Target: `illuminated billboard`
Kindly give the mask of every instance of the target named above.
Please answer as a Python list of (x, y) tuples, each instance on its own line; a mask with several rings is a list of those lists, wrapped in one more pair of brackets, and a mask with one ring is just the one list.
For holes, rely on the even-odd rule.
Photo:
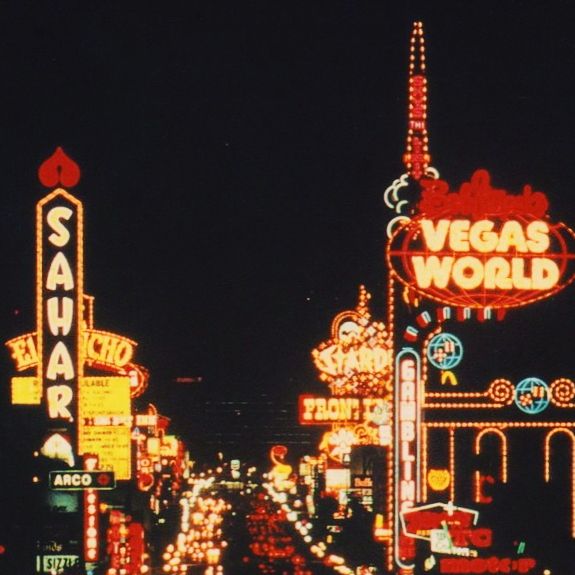
[(48, 417), (55, 425), (73, 421), (76, 408), (78, 379), (82, 376), (83, 364), (81, 357), (81, 310), (83, 288), (82, 275), (83, 259), (82, 250), (83, 216), (81, 203), (62, 188), (58, 188), (39, 202), (37, 206), (37, 327), (38, 370), (39, 376), (46, 386), (45, 391)]
[(131, 422), (130, 379), (126, 377), (101, 377), (83, 377), (80, 391), (78, 431), (79, 453), (84, 454), (98, 454), (100, 469), (110, 469), (114, 471), (118, 480), (131, 479)]
[(546, 195), (526, 184), (520, 194), (510, 194), (506, 190), (494, 188), (487, 170), (476, 170), (469, 182), (463, 183), (458, 190), (452, 190), (446, 181), (428, 178), (420, 180), (422, 191), (416, 216), (398, 227), (389, 242), (387, 253), (388, 265), (400, 281), (420, 295), (432, 300), (454, 306), (476, 308), (508, 308), (522, 306), (552, 296), (575, 279), (575, 233), (563, 223), (552, 223), (547, 214), (548, 201)]
[(303, 425), (310, 425), (340, 423), (370, 423), (378, 424), (389, 420), (391, 407), (389, 402), (379, 397), (345, 397), (337, 396), (325, 398), (302, 394), (299, 398), (299, 423)]
[[(131, 398), (137, 397), (142, 394), (147, 385), (148, 377), (147, 370), (132, 361), (137, 346), (136, 342), (124, 336), (93, 328), (93, 315), (90, 313), (90, 320), (82, 330), (82, 355), (84, 359), (84, 368), (88, 367), (120, 375), (126, 375), (130, 377)], [(38, 364), (38, 341), (37, 333), (33, 332), (13, 338), (4, 343), (9, 349), (17, 371), (19, 372), (37, 368)], [(94, 297), (84, 295), (84, 306), (93, 308)], [(15, 386), (20, 390), (26, 384), (23, 382), (15, 382)], [(21, 403), (18, 399), (23, 394), (17, 394), (13, 403)], [(33, 403), (25, 399), (21, 402)], [(29, 381), (28, 386), (33, 385)]]
[[(84, 227), (82, 202), (69, 193), (64, 187), (74, 187), (80, 179), (80, 168), (59, 148), (40, 167), (38, 173), (41, 183), (52, 190), (36, 204), (36, 330), (10, 339), (6, 344), (19, 375), (11, 380), (11, 398), (14, 405), (41, 405), (47, 412), (48, 427), (39, 450), (43, 456), (62, 460), (72, 467), (79, 465), (77, 455), (97, 455), (101, 469), (113, 471), (117, 480), (131, 479), (132, 440), (131, 433), (134, 420), (131, 409), (131, 398), (138, 397), (147, 387), (148, 371), (133, 361), (137, 343), (129, 338), (94, 328), (94, 298), (84, 293)], [(112, 376), (99, 375), (103, 372)]]
[(370, 321), (371, 317), (368, 307), (370, 296), (364, 286), (360, 286), (359, 302), (355, 310), (345, 311), (335, 317), (331, 326), (331, 338), (317, 347), (312, 352), (313, 361), (319, 372), (320, 379), (329, 385), (331, 393), (335, 395), (380, 396), (389, 398), (391, 394), (392, 344), (390, 336), (383, 323)]

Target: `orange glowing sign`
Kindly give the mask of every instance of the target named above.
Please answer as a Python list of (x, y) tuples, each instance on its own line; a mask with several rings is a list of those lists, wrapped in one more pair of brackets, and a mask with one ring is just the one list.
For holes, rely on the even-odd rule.
[(301, 425), (343, 423), (372, 423), (379, 426), (390, 422), (391, 403), (380, 397), (346, 397), (338, 396), (325, 398), (308, 395), (302, 395), (299, 399), (299, 421)]
[(161, 439), (159, 450), (160, 457), (177, 458), (180, 448), (180, 442), (176, 436), (172, 435), (164, 435)]
[[(147, 371), (142, 367), (132, 362), (137, 343), (132, 340), (120, 335), (105, 331), (85, 327), (82, 331), (82, 351), (85, 366), (122, 375), (129, 375), (131, 379), (131, 397), (138, 397), (144, 390), (147, 384), (148, 376)], [(16, 370), (20, 372), (38, 367), (37, 334), (33, 332), (10, 339), (4, 344), (9, 348), (11, 356), (15, 363)]]
[(320, 379), (328, 383), (331, 391), (335, 395), (384, 396), (391, 397), (391, 371), (392, 362), (391, 339), (383, 323), (370, 321), (371, 316), (368, 309), (369, 293), (360, 285), (359, 303), (356, 310), (343, 312), (337, 315), (332, 323), (330, 340), (321, 344), (312, 351), (313, 362), (320, 373)]
[(428, 149), (427, 120), (427, 79), (425, 73), (425, 48), (422, 22), (415, 22), (412, 30), (410, 46), (409, 87), (408, 129), (407, 146), (403, 159), (409, 173), (416, 181), (425, 175), (431, 159)]
[(134, 350), (136, 343), (129, 339), (112, 333), (92, 329), (85, 332), (84, 337), (85, 352), (87, 360), (96, 364), (112, 368), (122, 368), (128, 365), (134, 354)]
[(15, 362), (17, 371), (23, 371), (30, 368), (35, 368), (38, 363), (38, 355), (36, 341), (36, 333), (19, 336), (8, 341), (4, 344), (9, 348), (12, 357)]
[[(85, 561), (96, 562), (99, 558), (99, 497), (98, 492), (94, 489), (86, 489), (83, 491), (84, 513), (84, 557)], [(84, 469), (91, 470), (97, 469), (98, 463), (98, 458), (91, 455), (84, 457)]]
[(270, 450), (270, 459), (273, 465), (273, 467), (270, 473), (277, 487), (283, 486), (285, 481), (292, 474), (292, 466), (286, 463), (285, 459), (287, 455), (288, 451), (287, 447), (280, 445), (274, 445)]
[(493, 556), (488, 558), (480, 557), (446, 557), (440, 558), (439, 563), (440, 568), (439, 573), (444, 574), (449, 574), (474, 573), (478, 575), (492, 573), (509, 573), (528, 574), (535, 568), (537, 564), (536, 560), (530, 557), (503, 557)]
[(489, 173), (485, 170), (476, 170), (469, 182), (464, 183), (458, 191), (450, 191), (448, 184), (441, 180), (421, 179), (422, 195), (418, 205), (419, 214), (396, 230), (389, 243), (387, 254), (388, 263), (399, 280), (423, 296), (449, 305), (480, 308), (488, 307), (499, 308), (518, 307), (553, 295), (575, 279), (575, 233), (563, 223), (551, 223), (546, 214), (548, 203), (545, 195), (526, 185), (519, 196), (492, 187)]

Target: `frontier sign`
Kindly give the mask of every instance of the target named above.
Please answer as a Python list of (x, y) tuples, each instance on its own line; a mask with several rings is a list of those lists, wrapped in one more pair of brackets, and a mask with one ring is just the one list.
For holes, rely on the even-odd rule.
[(450, 191), (448, 184), (443, 180), (421, 179), (422, 193), (418, 206), (420, 212), (395, 232), (388, 245), (387, 260), (399, 280), (424, 297), (454, 306), (478, 308), (508, 308), (522, 306), (553, 295), (575, 279), (575, 233), (563, 223), (552, 223), (547, 215), (548, 202), (545, 195), (525, 185), (521, 194), (514, 195), (492, 187), (489, 173), (485, 170), (478, 170), (456, 191)]

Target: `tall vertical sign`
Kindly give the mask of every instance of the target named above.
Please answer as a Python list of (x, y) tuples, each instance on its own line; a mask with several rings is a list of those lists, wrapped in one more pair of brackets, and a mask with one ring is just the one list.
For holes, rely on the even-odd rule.
[[(98, 513), (99, 499), (98, 491), (94, 489), (83, 489), (83, 496), (84, 528), (84, 560), (87, 562), (95, 562), (99, 560), (99, 517)], [(84, 456), (84, 469), (94, 471), (98, 466), (98, 456)]]
[(48, 425), (50, 429), (66, 430), (63, 435), (59, 430), (59, 435), (69, 442), (71, 451), (68, 458), (73, 461), (73, 454), (76, 450), (76, 426), (79, 382), (83, 374), (82, 328), (83, 272), (83, 212), (82, 203), (64, 189), (63, 185), (74, 186), (79, 179), (79, 168), (58, 148), (51, 158), (45, 161), (39, 169), (39, 178), (43, 185), (56, 188), (38, 202), (36, 212), (37, 286), (36, 290), (37, 320), (38, 376), (42, 385), (47, 408)]
[(419, 455), (420, 445), (421, 382), (421, 373), (420, 358), (417, 352), (411, 348), (403, 348), (396, 356), (395, 391), (395, 531), (394, 535), (395, 547), (395, 561), (399, 567), (408, 571), (414, 568), (415, 548), (415, 540), (402, 532), (400, 518), (401, 514), (413, 507), (420, 497)]
[(427, 120), (427, 85), (425, 51), (425, 44), (422, 22), (414, 22), (410, 44), (409, 79), (408, 132), (406, 150), (403, 159), (409, 175), (418, 181), (425, 176), (431, 160), (428, 147)]

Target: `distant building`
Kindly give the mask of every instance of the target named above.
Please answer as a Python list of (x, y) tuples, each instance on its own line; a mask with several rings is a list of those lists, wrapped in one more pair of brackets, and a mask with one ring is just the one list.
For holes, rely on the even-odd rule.
[(244, 395), (240, 398), (235, 394), (227, 394), (223, 397), (218, 397), (210, 386), (202, 385), (187, 385), (177, 386), (170, 398), (170, 413), (173, 419), (173, 429), (178, 431), (186, 442), (192, 459), (208, 461), (222, 451), (225, 458), (237, 458), (258, 465), (266, 465), (269, 460), (269, 452), (272, 446), (280, 444), (288, 448), (288, 460), (295, 462), (300, 456), (315, 450), (318, 439), (318, 429), (304, 428), (299, 425), (297, 399), (289, 400), (273, 397), (268, 394)]

